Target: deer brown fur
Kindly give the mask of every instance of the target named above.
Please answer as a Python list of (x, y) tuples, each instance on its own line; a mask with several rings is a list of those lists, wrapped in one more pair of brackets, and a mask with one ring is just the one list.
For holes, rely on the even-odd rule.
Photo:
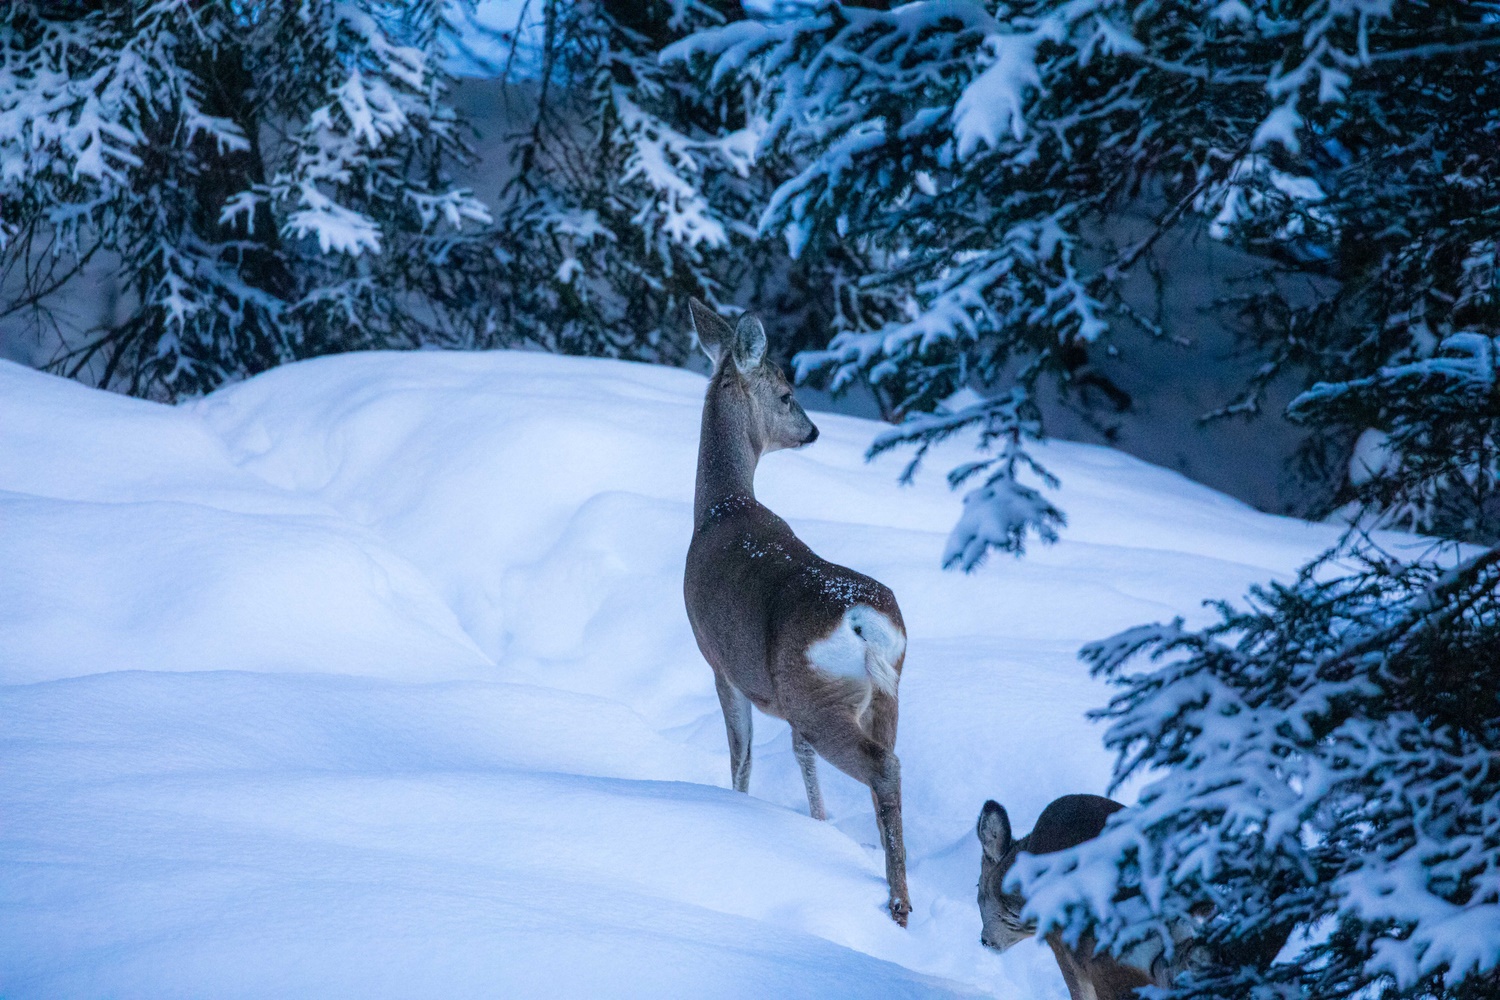
[(910, 910), (901, 817), (900, 766), (896, 756), (897, 690), (907, 641), (900, 611), (891, 590), (869, 577), (820, 558), (798, 539), (786, 522), (756, 500), (752, 480), (760, 457), (772, 451), (809, 445), (819, 436), (780, 370), (765, 360), (766, 338), (760, 322), (747, 314), (735, 329), (695, 299), (691, 311), (696, 334), (715, 366), (704, 404), (694, 507), (694, 530), (687, 559), (684, 584), (686, 608), (698, 645), (713, 671), (727, 730), (733, 788), (747, 792), (751, 763), (752, 706), (789, 723), (813, 818), (825, 819), (814, 754), (870, 788), (885, 856), (891, 916), (904, 927)]
[[(985, 803), (976, 828), (983, 850), (978, 893), (983, 925), (981, 943), (1000, 952), (1035, 934), (1036, 927), (1020, 917), (1026, 901), (1019, 893), (1005, 890), (1004, 881), (1020, 853), (1046, 854), (1069, 849), (1096, 837), (1103, 829), (1109, 815), (1123, 807), (1118, 803), (1098, 795), (1065, 795), (1046, 806), (1029, 835), (1013, 839), (1005, 809), (992, 800)], [(1093, 939), (1086, 935), (1074, 945), (1067, 944), (1056, 930), (1045, 937), (1056, 958), (1072, 1000), (1127, 1000), (1142, 986), (1167, 986), (1165, 970), (1148, 971), (1097, 950)]]

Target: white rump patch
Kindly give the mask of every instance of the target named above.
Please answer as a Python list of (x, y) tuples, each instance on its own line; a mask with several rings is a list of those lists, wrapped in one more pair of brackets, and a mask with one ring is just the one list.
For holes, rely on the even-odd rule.
[(848, 610), (832, 633), (809, 647), (807, 653), (810, 664), (822, 673), (854, 679), (866, 679), (877, 689), (895, 696), (899, 677), (896, 666), (904, 655), (906, 640), (904, 632), (882, 613), (867, 605), (856, 605)]

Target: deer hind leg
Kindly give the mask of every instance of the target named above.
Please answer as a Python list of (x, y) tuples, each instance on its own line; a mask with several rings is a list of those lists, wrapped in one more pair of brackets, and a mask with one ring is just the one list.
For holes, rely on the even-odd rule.
[(751, 751), (753, 726), (750, 700), (733, 686), (720, 672), (715, 671), (716, 688), (724, 717), (731, 761), (731, 773), (732, 787), (739, 792), (748, 792), (748, 788), (751, 766)]
[(800, 767), (808, 796), (810, 816), (818, 821), (827, 820), (816, 767), (816, 755), (813, 745), (794, 727), (792, 731), (792, 742), (794, 753)]
[(831, 764), (871, 788), (885, 858), (889, 897), (888, 907), (892, 918), (904, 927), (911, 909), (906, 877), (906, 863), (901, 812), (900, 763), (893, 751), (870, 737), (852, 714), (829, 712), (819, 716), (801, 729), (818, 753)]
[[(876, 690), (869, 706), (862, 720), (864, 727), (874, 741), (890, 752), (895, 746), (898, 717), (898, 703), (896, 698), (884, 691)], [(878, 818), (881, 809), (879, 797), (872, 784), (871, 798)], [(896, 820), (899, 825), (900, 818), (898, 805)], [(899, 783), (896, 792), (899, 801)]]
[(898, 717), (898, 702), (896, 697), (877, 689), (873, 695), (866, 715), (867, 721), (865, 728), (873, 739), (888, 750), (893, 750), (895, 746)]

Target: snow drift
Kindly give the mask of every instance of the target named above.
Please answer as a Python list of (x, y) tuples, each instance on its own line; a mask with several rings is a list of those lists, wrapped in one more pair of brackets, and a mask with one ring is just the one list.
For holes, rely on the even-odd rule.
[[(1049, 951), (1030, 944), (998, 957), (980, 948), (973, 821), (985, 797), (1004, 801), (1021, 832), (1056, 794), (1104, 790), (1110, 764), (1083, 713), (1108, 697), (1074, 658), (1078, 646), (1129, 625), (1179, 614), (1204, 621), (1198, 602), (1291, 570), (1333, 539), (1333, 529), (1270, 517), (1167, 472), (1102, 448), (1054, 443), (1046, 452), (1071, 523), (1061, 544), (966, 575), (941, 572), (938, 559), (958, 502), (935, 471), (907, 489), (894, 482), (902, 456), (868, 465), (861, 458), (876, 425), (823, 413), (819, 444), (763, 462), (757, 490), (821, 554), (875, 576), (896, 590), (909, 630), (900, 737), (913, 910), (909, 932), (885, 916), (882, 864), (867, 791), (822, 764), (830, 823), (810, 821), (785, 724), (758, 716), (751, 796), (732, 794), (718, 702), (681, 607), (703, 378), (680, 370), (520, 353), (347, 355), (284, 367), (180, 408), (121, 398), (0, 362), (0, 995), (23, 997), (326, 996), (1066, 996)], [(969, 444), (956, 441), (930, 468), (947, 469)]]

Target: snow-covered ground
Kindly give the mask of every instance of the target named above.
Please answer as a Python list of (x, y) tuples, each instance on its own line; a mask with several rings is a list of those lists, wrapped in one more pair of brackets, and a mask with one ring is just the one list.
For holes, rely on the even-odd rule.
[(969, 444), (936, 455), (915, 487), (895, 484), (901, 456), (865, 464), (874, 424), (823, 414), (818, 444), (762, 463), (758, 493), (824, 555), (877, 576), (896, 590), (910, 631), (899, 736), (914, 911), (907, 931), (885, 916), (883, 870), (868, 792), (822, 765), (831, 822), (809, 820), (785, 724), (758, 716), (750, 797), (727, 790), (728, 758), (711, 676), (692, 641), (681, 599), (703, 378), (680, 370), (520, 353), (348, 355), (288, 366), (177, 409), (125, 399), (0, 361), (0, 996), (25, 997), (743, 997), (1066, 996), (1049, 951), (1031, 944), (997, 957), (979, 946), (974, 819), (985, 797), (1005, 802), (1021, 831), (1056, 794), (1104, 790), (1110, 762), (1084, 712), (1108, 697), (1074, 657), (1079, 645), (1130, 625), (1180, 614), (1204, 621), (1198, 601), (1292, 569), (1333, 539), (1333, 529), (1266, 516), (1173, 474), (1103, 448), (1055, 443), (1046, 451), (1071, 522), (1060, 544), (962, 576), (936, 565), (959, 502), (941, 480)]

